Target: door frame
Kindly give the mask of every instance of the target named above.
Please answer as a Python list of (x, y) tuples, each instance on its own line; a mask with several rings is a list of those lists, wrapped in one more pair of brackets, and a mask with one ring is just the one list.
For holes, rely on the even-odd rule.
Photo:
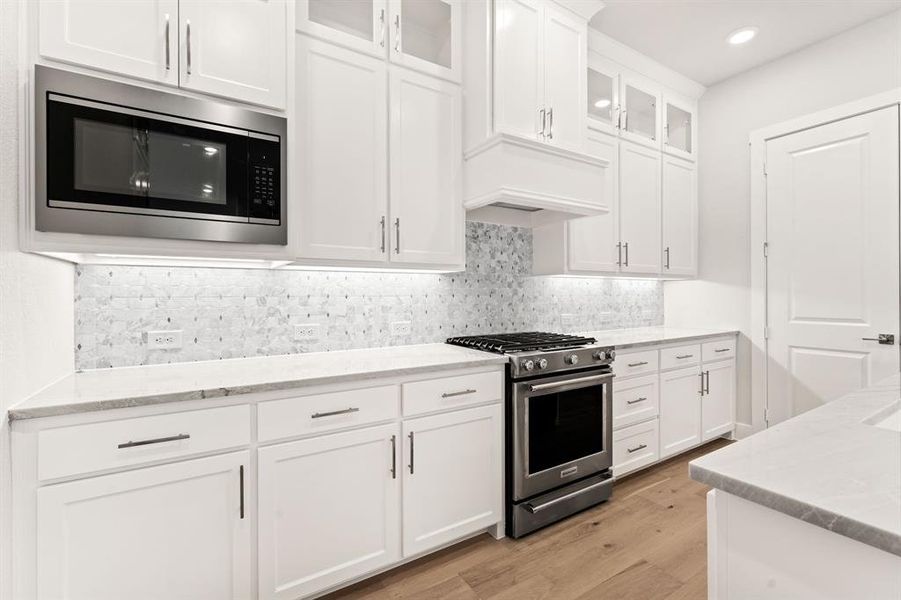
[(767, 201), (766, 146), (768, 141), (816, 127), (893, 106), (901, 106), (901, 87), (892, 90), (829, 108), (753, 131), (749, 134), (750, 156), (750, 270), (751, 278), (750, 301), (751, 381), (751, 424), (737, 424), (737, 437), (744, 437), (767, 427), (767, 386), (768, 350), (766, 330), (768, 316), (767, 307), (768, 292), (766, 247), (767, 237)]

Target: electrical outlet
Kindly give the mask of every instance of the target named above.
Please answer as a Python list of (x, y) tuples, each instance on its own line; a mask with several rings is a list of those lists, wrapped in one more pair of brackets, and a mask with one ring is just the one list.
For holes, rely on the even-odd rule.
[(395, 321), (390, 324), (390, 329), (391, 335), (396, 336), (406, 336), (412, 334), (412, 325), (410, 321)]
[(573, 314), (561, 314), (561, 326), (564, 332), (572, 333), (577, 325), (577, 315)]
[(320, 324), (300, 324), (294, 326), (294, 339), (296, 340), (309, 341), (318, 340), (320, 335)]
[(183, 330), (159, 330), (157, 331), (146, 331), (144, 335), (149, 349), (159, 349), (168, 350), (182, 348)]

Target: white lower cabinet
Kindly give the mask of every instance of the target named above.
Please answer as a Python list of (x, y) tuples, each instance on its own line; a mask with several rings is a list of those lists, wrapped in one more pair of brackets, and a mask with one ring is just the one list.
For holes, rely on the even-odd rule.
[(37, 548), (36, 597), (40, 599), (141, 600), (176, 599), (199, 600), (246, 599), (252, 597), (251, 536), (253, 519), (251, 481), (244, 481), (251, 461), (248, 450), (42, 487), (36, 491)]
[(613, 435), (613, 473), (615, 477), (620, 477), (630, 472), (652, 464), (659, 460), (659, 442), (658, 419), (648, 421), (634, 425), (615, 431)]
[(735, 364), (733, 360), (705, 364), (704, 368), (705, 386), (701, 402), (702, 426), (702, 437), (704, 441), (718, 437), (732, 430), (735, 419), (734, 415), (736, 379)]
[(670, 456), (701, 443), (700, 427), (701, 413), (700, 395), (701, 391), (700, 373), (696, 366), (668, 372), (661, 373), (660, 434), (660, 448), (661, 458)]
[(408, 420), (403, 423), (403, 553), (405, 557), (417, 555), (499, 522), (502, 518), (502, 491), (503, 416), (501, 406), (497, 404)]
[(291, 599), (303, 597), (400, 560), (400, 484), (396, 446), (399, 441), (399, 427), (395, 423), (348, 432), (322, 436), (259, 449), (259, 598), (264, 599)]

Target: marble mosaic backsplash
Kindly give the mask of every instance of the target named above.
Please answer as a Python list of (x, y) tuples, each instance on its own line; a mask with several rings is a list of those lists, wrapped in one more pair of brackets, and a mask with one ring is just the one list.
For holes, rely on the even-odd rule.
[[(437, 342), (454, 335), (531, 330), (576, 331), (659, 325), (663, 323), (663, 285), (657, 281), (538, 277), (531, 277), (532, 236), (531, 230), (472, 222), (467, 223), (467, 271), (453, 274), (374, 273), (201, 268), (78, 266), (75, 285), (76, 369), (88, 369)], [(151, 350), (143, 337), (147, 330), (183, 330), (183, 347), (171, 350)], [(295, 325), (318, 324), (317, 340), (295, 340)], [(392, 335), (394, 322), (410, 322), (410, 334)]]

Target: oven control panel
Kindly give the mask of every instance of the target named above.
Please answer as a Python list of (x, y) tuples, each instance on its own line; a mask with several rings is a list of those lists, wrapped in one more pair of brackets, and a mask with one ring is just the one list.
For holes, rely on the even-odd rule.
[(539, 351), (510, 354), (511, 375), (514, 379), (544, 375), (580, 369), (610, 365), (615, 357), (615, 350), (610, 347), (587, 346), (568, 349), (560, 349), (549, 351)]
[(249, 216), (253, 219), (261, 219), (279, 221), (281, 216), (280, 203), (281, 199), (280, 156), (280, 143), (256, 138), (250, 138), (249, 165), (249, 186), (250, 196)]

